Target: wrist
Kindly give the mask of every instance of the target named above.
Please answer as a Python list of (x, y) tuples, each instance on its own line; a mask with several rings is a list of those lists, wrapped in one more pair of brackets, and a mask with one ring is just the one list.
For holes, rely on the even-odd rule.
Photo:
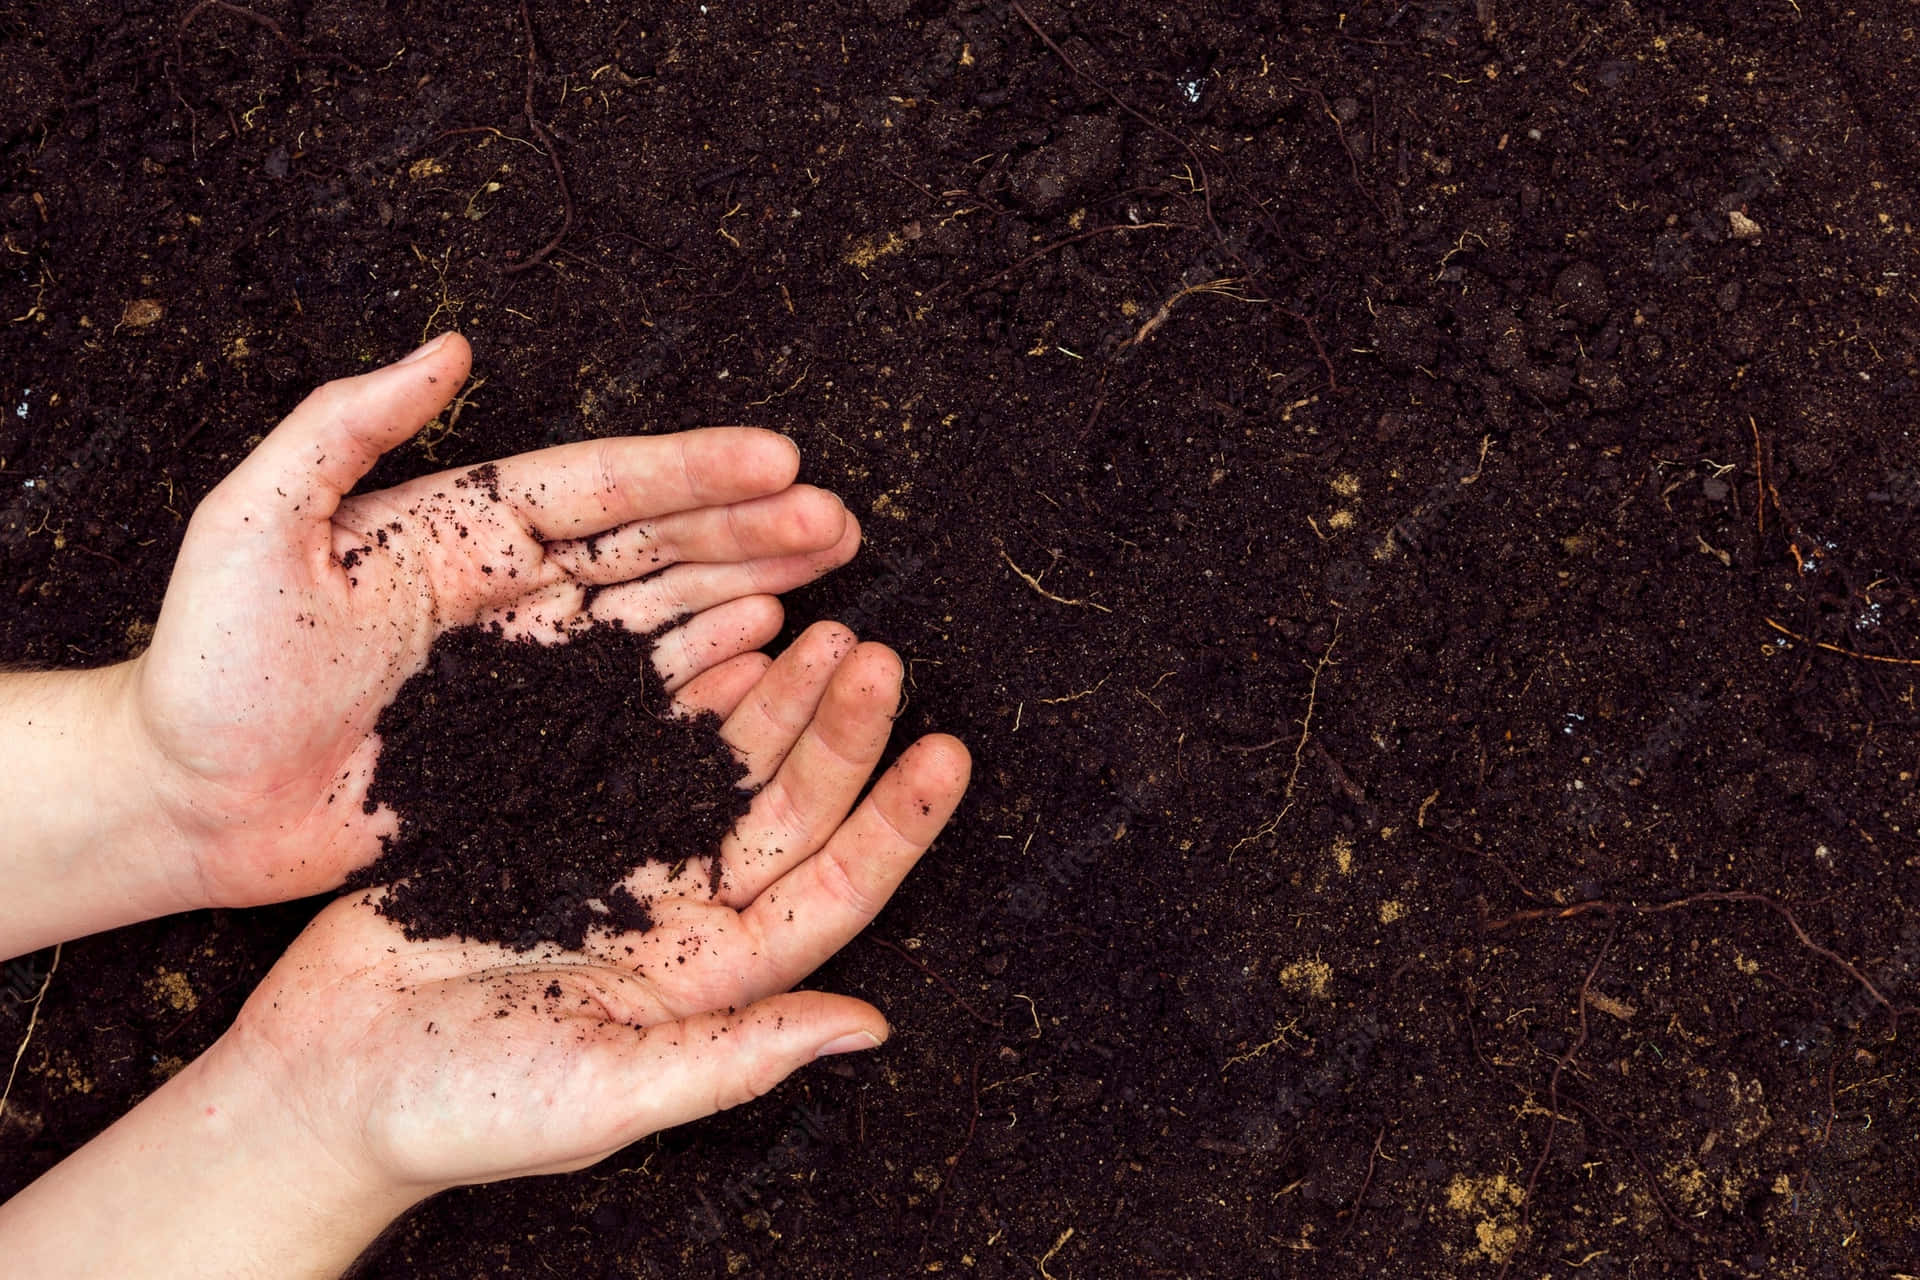
[(396, 1217), (423, 1197), (364, 1175), (312, 1132), (296, 1107), (289, 1106), (273, 1073), (262, 1074), (225, 1038), (119, 1121), (0, 1209), (0, 1253), (22, 1274), (53, 1276), (135, 1275), (330, 1276), (340, 1275)]
[(358, 1147), (359, 1133), (330, 1114), (325, 1100), (304, 1097), (299, 1078), (327, 1077), (329, 1072), (297, 1072), (238, 1024), (175, 1079), (183, 1083), (180, 1112), (201, 1126), (203, 1137), (231, 1154), (232, 1185), (249, 1188), (242, 1194), (260, 1219), (276, 1223), (276, 1232), (294, 1244), (307, 1237), (309, 1251), (351, 1245), (342, 1265), (352, 1259), (398, 1216), (443, 1188), (407, 1185), (385, 1174)]
[(178, 819), (177, 787), (170, 785), (170, 765), (154, 741), (138, 705), (141, 658), (87, 674), (101, 676), (98, 696), (105, 739), (111, 746), (111, 775), (105, 783), (118, 825), (107, 836), (127, 902), (142, 908), (137, 920), (216, 905), (202, 884), (195, 844)]
[(13, 954), (118, 925), (201, 905), (193, 885), (193, 861), (160, 804), (154, 753), (138, 723), (132, 700), (135, 663), (81, 671), (22, 673), (0, 677), (0, 809), (10, 814), (9, 858), (0, 865), (0, 954)]

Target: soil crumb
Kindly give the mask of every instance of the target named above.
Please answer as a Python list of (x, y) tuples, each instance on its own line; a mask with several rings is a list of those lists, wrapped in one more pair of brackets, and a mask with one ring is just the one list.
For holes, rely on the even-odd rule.
[(526, 950), (549, 941), (577, 950), (591, 930), (615, 933), (651, 927), (647, 906), (621, 884), (644, 861), (683, 862), (712, 853), (750, 803), (743, 766), (719, 736), (718, 716), (675, 716), (650, 660), (653, 639), (600, 623), (555, 646), (505, 636), (497, 626), (457, 628), (437, 640), (425, 669), (407, 682), (377, 722), (383, 746), (366, 804), (391, 806), (400, 822), (377, 861), (350, 877), (346, 889), (391, 886), (379, 909), (414, 939), (456, 936)]

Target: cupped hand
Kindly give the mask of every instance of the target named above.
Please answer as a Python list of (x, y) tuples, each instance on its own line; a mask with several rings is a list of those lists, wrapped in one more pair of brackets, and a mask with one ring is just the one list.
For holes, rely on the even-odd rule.
[(651, 904), (655, 927), (643, 933), (593, 937), (584, 953), (547, 948), (522, 953), (464, 940), (409, 941), (373, 908), (378, 893), (348, 895), (322, 913), (270, 973), (213, 1054), (247, 1078), (264, 1081), (333, 1169), (387, 1201), (410, 1202), (449, 1186), (583, 1167), (652, 1132), (752, 1099), (816, 1056), (879, 1045), (888, 1027), (873, 1007), (845, 996), (789, 990), (870, 921), (950, 817), (966, 786), (971, 762), (958, 740), (935, 734), (915, 742), (855, 806), (888, 738), (901, 684), (898, 658), (831, 623), (809, 629), (777, 662), (754, 653), (720, 664), (682, 689), (680, 705), (724, 714), (723, 735), (744, 758), (760, 791), (720, 851), (719, 889), (710, 876), (643, 867), (628, 883)]
[(471, 366), (466, 341), (450, 333), (395, 365), (323, 386), (294, 410), (194, 511), (152, 641), (128, 684), (160, 825), (183, 859), (184, 905), (248, 906), (327, 890), (374, 857), (391, 817), (362, 810), (378, 748), (375, 719), (444, 629), (482, 621), (555, 642), (586, 619), (617, 620), (645, 632), (685, 619), (660, 639), (654, 661), (670, 691), (773, 638), (783, 619), (775, 596), (846, 562), (858, 547), (859, 526), (833, 494), (795, 483), (799, 451), (781, 435), (734, 427), (568, 444), (347, 498), (381, 455), (409, 438), (449, 404)]

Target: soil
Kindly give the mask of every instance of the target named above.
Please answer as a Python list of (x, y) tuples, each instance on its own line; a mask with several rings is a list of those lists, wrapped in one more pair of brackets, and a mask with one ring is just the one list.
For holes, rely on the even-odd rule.
[[(953, 826), (881, 918), (814, 980), (877, 1002), (897, 1029), (885, 1051), (808, 1069), (758, 1104), (648, 1140), (580, 1175), (450, 1193), (409, 1216), (374, 1250), (368, 1274), (1200, 1276), (1890, 1276), (1920, 1259), (1920, 1077), (1909, 1010), (1920, 998), (1920, 643), (1915, 254), (1920, 39), (1901, 0), (1348, 4), (715, 0), (675, 6), (313, 3), (91, 3), (12, 5), (0, 19), (0, 356), (8, 378), (0, 431), (0, 657), (100, 664), (142, 644), (191, 506), (304, 391), (459, 325), (479, 351), (465, 407), (382, 464), (376, 483), (561, 440), (743, 420), (788, 430), (867, 527), (859, 561), (789, 601), (791, 626), (835, 615), (903, 653), (911, 695), (896, 736), (950, 729), (974, 749), (977, 779)], [(211, 1041), (314, 904), (166, 920), (66, 947), (0, 1130), (0, 1194), (69, 1152)], [(18, 1043), (28, 1005), (0, 999), (0, 1043)], [(49, 967), (44, 953), (8, 970), (28, 999)]]
[(374, 863), (349, 877), (347, 889), (389, 885), (377, 907), (411, 938), (463, 937), (525, 951), (547, 941), (578, 951), (591, 931), (610, 934), (651, 928), (650, 908), (621, 882), (643, 862), (689, 864), (702, 858), (717, 879), (720, 841), (750, 807), (745, 768), (720, 737), (717, 715), (676, 716), (652, 664), (653, 640), (613, 623), (577, 629), (560, 644), (504, 636), (499, 626), (457, 628), (436, 639), (425, 669), (408, 680), (378, 719), (381, 750), (365, 805), (370, 814), (387, 805), (397, 816), (397, 828)]

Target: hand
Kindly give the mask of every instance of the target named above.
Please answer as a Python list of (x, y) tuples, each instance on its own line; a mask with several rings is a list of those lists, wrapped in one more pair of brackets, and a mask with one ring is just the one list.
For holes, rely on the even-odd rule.
[(344, 498), (379, 458), (440, 413), (467, 377), (470, 351), (459, 335), (446, 335), (395, 366), (326, 385), (303, 402), (194, 512), (151, 644), (128, 676), (133, 732), (168, 848), (184, 859), (180, 905), (247, 906), (325, 891), (374, 856), (393, 819), (361, 810), (378, 751), (374, 721), (443, 629), (483, 621), (553, 642), (588, 615), (645, 631), (685, 618), (661, 639), (654, 660), (669, 690), (776, 635), (783, 615), (774, 597), (848, 561), (858, 546), (859, 527), (833, 494), (794, 483), (799, 454), (784, 437), (740, 427), (577, 443), (506, 459), (489, 468), (443, 472), (387, 490)]
[(423, 1196), (448, 1186), (582, 1167), (647, 1134), (755, 1097), (822, 1051), (875, 1046), (888, 1034), (880, 1013), (858, 1000), (821, 993), (783, 994), (865, 927), (945, 823), (965, 788), (970, 762), (959, 741), (936, 735), (915, 742), (848, 817), (887, 740), (900, 689), (900, 661), (882, 645), (860, 645), (838, 624), (817, 624), (770, 666), (761, 654), (738, 659), (689, 684), (681, 704), (726, 715), (722, 731), (762, 788), (721, 849), (721, 888), (713, 895), (707, 876), (646, 865), (627, 882), (650, 906), (656, 923), (647, 933), (592, 938), (584, 955), (549, 948), (523, 953), (457, 939), (410, 942), (369, 904), (373, 895), (349, 895), (320, 915), (251, 997), (221, 1049), (250, 1063), (249, 1073), (273, 1081), (336, 1164), (375, 1184)]
[(966, 786), (970, 760), (958, 741), (938, 734), (915, 742), (848, 816), (886, 741), (900, 690), (898, 658), (830, 623), (810, 628), (777, 663), (752, 653), (718, 666), (682, 689), (680, 704), (725, 714), (723, 733), (764, 786), (722, 848), (718, 895), (707, 877), (643, 867), (629, 883), (652, 900), (653, 930), (592, 941), (589, 953), (517, 952), (456, 940), (410, 942), (359, 893), (335, 901), (292, 945), (217, 1044), (118, 1123), (0, 1209), (0, 1251), (24, 1274), (338, 1274), (399, 1213), (442, 1188), (583, 1167), (646, 1134), (752, 1099), (816, 1056), (876, 1046), (888, 1035), (882, 1015), (858, 999), (789, 989), (868, 923), (946, 822)]

